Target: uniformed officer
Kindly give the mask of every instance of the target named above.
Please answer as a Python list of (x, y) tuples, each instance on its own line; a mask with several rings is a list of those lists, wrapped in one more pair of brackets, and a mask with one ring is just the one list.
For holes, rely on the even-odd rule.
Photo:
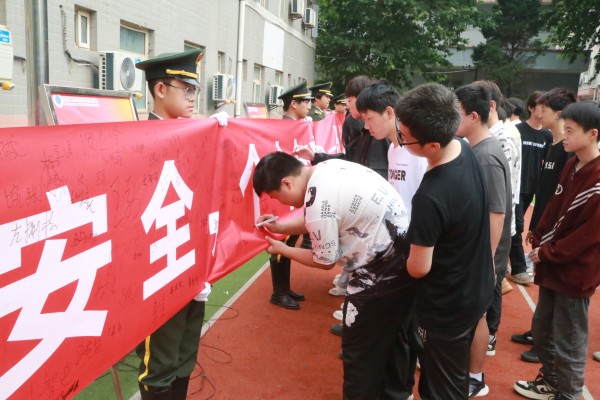
[[(270, 259), (273, 291), (270, 300), (272, 304), (288, 309), (294, 310), (298, 310), (301, 306), (296, 302), (304, 300), (304, 295), (295, 292), (290, 289), (290, 276), (291, 260), (282, 256), (273, 254)], [(307, 86), (307, 82), (303, 81), (289, 88), (277, 98), (283, 100), (283, 106), (284, 114), (282, 119), (295, 120), (302, 120), (311, 121), (307, 118), (311, 105), (311, 101), (313, 98)], [(291, 246), (295, 245), (300, 235), (292, 235), (284, 239), (284, 243)]]
[(347, 111), (346, 99), (344, 94), (343, 93), (333, 98), (334, 112), (337, 113), (343, 114), (345, 115)]
[[(210, 286), (207, 282), (203, 291), (136, 347), (136, 352), (141, 359), (138, 380), (142, 400), (182, 400), (186, 398), (190, 376), (196, 364), (202, 325), (204, 319), (206, 298), (210, 292)], [(191, 50), (187, 52), (164, 54), (135, 65), (145, 72), (149, 90), (154, 100), (154, 107), (148, 119), (167, 119), (188, 118), (192, 116), (194, 105), (200, 86), (197, 71), (197, 65), (203, 56), (203, 50)]]
[(310, 87), (309, 89), (314, 97), (312, 106), (310, 110), (309, 116), (315, 121), (320, 121), (326, 117), (326, 113), (329, 109), (329, 105), (332, 97), (333, 97), (331, 91), (330, 91), (332, 84), (331, 82), (326, 82)]
[(288, 89), (277, 98), (283, 100), (283, 109), (285, 113), (282, 118), (285, 119), (290, 119), (297, 120), (304, 119), (308, 116), (311, 109), (311, 101), (313, 97), (307, 86), (307, 81), (303, 81), (298, 84)]

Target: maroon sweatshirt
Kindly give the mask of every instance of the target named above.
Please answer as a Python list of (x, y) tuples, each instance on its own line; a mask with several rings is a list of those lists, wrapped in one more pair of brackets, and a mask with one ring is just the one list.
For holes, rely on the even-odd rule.
[(577, 157), (573, 157), (566, 163), (559, 179), (557, 188), (546, 207), (534, 234), (533, 247), (540, 247), (539, 254), (540, 261), (536, 266), (535, 284), (565, 295), (581, 298), (593, 295), (600, 282), (600, 155), (576, 172), (574, 168), (578, 161)]

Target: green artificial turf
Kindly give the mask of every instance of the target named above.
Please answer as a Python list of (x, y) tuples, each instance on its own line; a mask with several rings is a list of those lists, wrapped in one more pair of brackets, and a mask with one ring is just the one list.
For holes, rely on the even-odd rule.
[[(242, 266), (214, 284), (206, 306), (206, 311), (205, 320), (210, 321), (215, 313), (267, 262), (269, 255), (264, 251)], [(132, 352), (126, 356), (113, 367), (116, 369), (123, 397), (123, 399), (129, 399), (138, 391), (137, 378), (137, 370), (139, 363), (139, 358)], [(102, 400), (117, 399), (112, 370), (109, 370), (104, 373), (81, 392), (73, 398), (80, 400)]]

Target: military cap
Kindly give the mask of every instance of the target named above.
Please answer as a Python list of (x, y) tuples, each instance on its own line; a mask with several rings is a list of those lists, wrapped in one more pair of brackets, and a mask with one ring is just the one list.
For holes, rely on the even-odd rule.
[(160, 78), (175, 78), (189, 84), (200, 86), (199, 78), (197, 71), (197, 65), (203, 57), (203, 49), (194, 49), (178, 53), (167, 53), (159, 55), (153, 58), (136, 64), (136, 68), (145, 71), (147, 81)]
[(319, 94), (324, 94), (330, 97), (334, 97), (333, 96), (330, 90), (332, 85), (332, 82), (325, 82), (327, 83), (323, 83), (310, 87), (309, 89), (311, 92), (313, 97)]
[(307, 86), (307, 81), (303, 81), (295, 86), (289, 88), (278, 97), (278, 99), (287, 100), (285, 99), (301, 101), (304, 100), (309, 100), (313, 99), (309, 90)]
[(342, 94), (341, 94), (337, 96), (333, 99), (335, 104), (346, 104), (347, 99), (346, 98), (343, 92)]

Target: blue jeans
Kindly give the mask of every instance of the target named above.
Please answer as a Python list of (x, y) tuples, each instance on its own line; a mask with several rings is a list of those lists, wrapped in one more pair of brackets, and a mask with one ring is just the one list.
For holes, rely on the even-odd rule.
[(548, 382), (558, 389), (565, 399), (577, 400), (581, 396), (584, 383), (584, 372), (586, 363), (588, 344), (588, 316), (589, 298), (578, 298), (560, 294), (549, 289), (540, 287), (539, 292), (539, 299), (532, 324), (536, 350), (542, 364), (540, 371)]

